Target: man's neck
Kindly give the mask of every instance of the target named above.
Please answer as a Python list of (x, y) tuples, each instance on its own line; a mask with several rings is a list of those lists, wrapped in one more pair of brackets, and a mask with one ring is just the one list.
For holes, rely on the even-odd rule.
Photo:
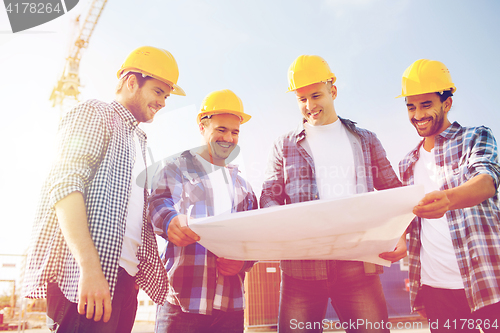
[(431, 136), (425, 137), (424, 142), (424, 149), (429, 152), (434, 148), (435, 144), (435, 137), (439, 135), (444, 131), (450, 126), (451, 126), (451, 123), (447, 118), (438, 134), (435, 134)]
[(205, 149), (198, 151), (198, 153), (203, 159), (212, 164), (221, 167), (225, 167), (226, 165), (225, 160), (218, 159), (214, 159), (212, 155), (208, 152), (208, 149)]

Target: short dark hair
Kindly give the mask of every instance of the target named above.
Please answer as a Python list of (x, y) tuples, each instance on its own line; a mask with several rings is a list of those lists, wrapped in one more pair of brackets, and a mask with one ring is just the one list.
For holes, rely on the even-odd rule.
[(211, 117), (205, 117), (207, 116), (203, 117), (200, 119), (200, 123), (202, 123), (204, 127), (208, 127), (211, 121)]
[(124, 82), (128, 79), (129, 76), (133, 75), (135, 76), (138, 83), (138, 87), (140, 88), (149, 80), (153, 78), (149, 76), (144, 76), (140, 73), (134, 72), (130, 72), (120, 77), (119, 82), (116, 89), (116, 92), (119, 92), (123, 86)]
[(446, 90), (441, 93), (437, 92), (435, 93), (439, 96), (441, 103), (442, 103), (448, 99), (448, 98), (453, 96), (453, 94), (451, 90)]

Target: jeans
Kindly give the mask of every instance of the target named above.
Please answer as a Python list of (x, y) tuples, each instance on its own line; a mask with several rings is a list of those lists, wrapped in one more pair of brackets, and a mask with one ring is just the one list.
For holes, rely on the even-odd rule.
[(244, 333), (244, 311), (225, 312), (217, 310), (213, 310), (211, 315), (207, 315), (183, 312), (180, 306), (174, 305), (167, 302), (163, 305), (157, 307), (156, 321), (155, 326), (155, 333), (207, 333), (211, 332), (216, 333)]
[[(297, 279), (282, 273), (278, 332), (282, 333), (289, 332), (320, 332), (328, 328), (342, 328), (348, 332), (389, 332), (387, 307), (380, 280), (378, 275), (366, 275), (364, 271), (364, 263), (355, 261), (329, 261), (328, 274), (328, 280), (305, 280)], [(326, 312), (329, 298), (340, 320), (337, 326), (333, 323), (324, 319)]]
[(118, 278), (112, 302), (112, 311), (110, 320), (106, 323), (101, 320), (96, 322), (92, 319), (88, 319), (83, 315), (78, 314), (77, 304), (67, 300), (56, 283), (49, 283), (47, 293), (47, 324), (51, 332), (64, 333), (80, 333), (84, 332), (95, 333), (110, 333), (114, 332), (121, 333), (131, 332), (135, 319), (137, 308), (137, 297), (138, 289), (135, 283), (135, 278), (129, 275), (121, 266), (118, 273)]
[(496, 303), (491, 305), (486, 306), (472, 313), (468, 304), (464, 289), (447, 289), (435, 288), (425, 285), (420, 292), (427, 316), (431, 332), (436, 333), (447, 332), (445, 333), (458, 332), (480, 332), (476, 325), (480, 323), (481, 329), (485, 332), (500, 332), (500, 303)]

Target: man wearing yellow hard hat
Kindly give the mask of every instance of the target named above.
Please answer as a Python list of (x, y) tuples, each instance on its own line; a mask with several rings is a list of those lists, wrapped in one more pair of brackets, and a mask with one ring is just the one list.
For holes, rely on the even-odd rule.
[[(360, 193), (402, 186), (388, 161), (384, 149), (374, 133), (356, 126), (354, 122), (337, 116), (334, 104), (337, 95), (336, 78), (323, 58), (313, 55), (301, 55), (293, 62), (288, 71), (289, 91), (294, 91), (303, 120), (297, 129), (279, 137), (275, 142), (269, 160), (260, 201), (261, 207), (290, 204), (314, 200), (338, 198)], [(382, 268), (371, 264), (356, 261), (318, 260), (283, 260), (280, 265), (282, 270), (280, 309), (279, 314), (279, 332), (321, 332), (329, 298), (341, 321), (342, 327), (349, 332), (378, 331), (388, 332), (387, 325), (388, 314), (385, 300), (378, 274)], [(401, 239), (395, 251), (384, 254), (386, 260), (396, 261), (407, 255), (405, 240)], [(359, 320), (371, 324), (371, 330), (369, 325), (360, 324)]]
[(169, 94), (185, 95), (177, 83), (179, 73), (175, 58), (166, 50), (147, 46), (135, 49), (130, 53), (117, 74), (119, 79), (115, 100), (109, 104), (94, 99), (81, 103), (63, 115), (60, 123), (57, 156), (43, 189), (32, 235), (32, 241), (26, 265), (26, 296), (30, 298), (47, 298), (47, 316), (51, 332), (131, 332), (136, 314), (138, 284), (157, 304), (163, 304), (166, 298), (167, 278), (159, 256), (154, 231), (146, 216), (147, 184), (137, 184), (137, 177), (145, 168), (146, 134), (137, 126), (141, 122), (149, 122), (164, 105)]
[(237, 153), (240, 125), (248, 121), (251, 116), (244, 112), (241, 99), (232, 91), (226, 89), (209, 93), (203, 101), (197, 120), (200, 132), (204, 140), (204, 145), (199, 149), (185, 151), (178, 157), (168, 162), (153, 185), (153, 192), (149, 200), (149, 211), (152, 223), (159, 234), (167, 240), (167, 245), (164, 255), (165, 265), (169, 278), (167, 302), (162, 306), (158, 306), (155, 332), (215, 332), (244, 332), (244, 288), (243, 283), (246, 271), (251, 269), (253, 262), (237, 261), (218, 257), (197, 242), (201, 238), (189, 228), (189, 219), (213, 216), (228, 212), (233, 213), (258, 208), (258, 202), (249, 184), (239, 175), (237, 166), (228, 164), (232, 154)]
[(448, 117), (453, 102), (452, 97), (456, 90), (447, 67), (439, 61), (420, 59), (407, 68), (402, 77), (402, 93), (399, 97), (405, 97), (409, 119), (423, 140), (401, 161), (399, 167), (403, 185), (423, 184), (427, 194), (412, 211), (417, 217), (410, 226), (409, 270), (411, 303), (413, 310), (418, 311), (429, 319), (431, 331), (478, 331), (477, 323), (483, 331), (499, 331), (500, 322), (500, 203), (497, 192), (500, 182), (500, 166), (496, 141), (490, 129), (486, 127), (463, 127), (456, 122), (451, 123)]

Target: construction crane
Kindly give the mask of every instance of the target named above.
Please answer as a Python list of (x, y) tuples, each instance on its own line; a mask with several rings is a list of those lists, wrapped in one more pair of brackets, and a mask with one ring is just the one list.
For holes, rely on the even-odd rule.
[[(62, 108), (64, 100), (67, 98), (73, 98), (76, 102), (80, 93), (79, 87), (80, 89), (79, 66), (83, 51), (88, 45), (91, 36), (107, 1), (108, 0), (93, 0), (91, 4), (88, 12), (79, 30), (72, 45), (71, 43), (69, 54), (66, 60), (63, 71), (51, 94), (50, 99), (54, 108), (57, 104)], [(76, 25), (78, 28), (80, 21), (79, 15), (76, 19)]]

